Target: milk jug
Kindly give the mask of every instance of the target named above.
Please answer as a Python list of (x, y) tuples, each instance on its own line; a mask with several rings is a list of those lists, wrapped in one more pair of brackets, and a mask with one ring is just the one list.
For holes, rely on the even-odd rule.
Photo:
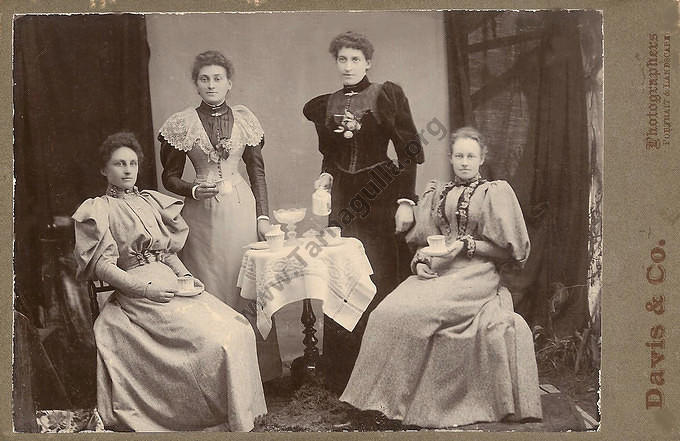
[(318, 187), (315, 191), (312, 196), (312, 210), (314, 215), (321, 216), (326, 216), (330, 214), (331, 210), (331, 195), (329, 191), (322, 187)]

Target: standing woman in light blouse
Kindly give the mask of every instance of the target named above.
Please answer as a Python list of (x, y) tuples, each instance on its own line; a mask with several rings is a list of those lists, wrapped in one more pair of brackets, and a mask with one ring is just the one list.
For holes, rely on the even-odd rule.
[[(256, 311), (253, 302), (241, 298), (237, 282), (244, 246), (261, 238), (270, 228), (264, 163), (261, 151), (264, 145), (264, 133), (259, 121), (249, 109), (242, 105), (227, 106), (226, 97), (231, 88), (234, 69), (231, 61), (218, 51), (206, 51), (196, 56), (192, 69), (192, 81), (202, 101), (198, 107), (190, 107), (172, 115), (161, 127), (158, 137), (161, 144), (162, 182), (168, 190), (185, 197), (185, 205), (182, 214), (190, 228), (189, 236), (180, 255), (187, 268), (203, 282), (208, 290), (228, 305), (241, 312), (254, 324)], [(261, 374), (263, 382), (278, 377), (282, 371), (275, 326), (265, 341), (255, 327)], [(182, 177), (187, 156), (197, 174), (194, 182), (184, 181)], [(245, 163), (250, 185), (244, 179), (237, 169), (242, 159)]]

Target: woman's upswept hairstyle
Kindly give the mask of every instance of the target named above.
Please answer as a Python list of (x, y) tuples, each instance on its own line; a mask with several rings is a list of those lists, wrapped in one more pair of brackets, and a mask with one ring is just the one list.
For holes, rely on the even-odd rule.
[(234, 73), (233, 63), (220, 52), (215, 50), (209, 50), (199, 54), (195, 57), (192, 69), (192, 79), (194, 83), (196, 83), (199, 71), (202, 67), (213, 65), (221, 66), (225, 69), (228, 80), (231, 80)]
[(108, 136), (100, 146), (99, 149), (99, 155), (100, 169), (104, 168), (113, 154), (113, 152), (122, 147), (127, 147), (135, 151), (138, 158), (138, 166), (142, 163), (144, 156), (141, 146), (133, 133), (126, 131), (121, 131)]
[(465, 126), (458, 129), (451, 135), (451, 138), (449, 155), (451, 155), (453, 151), (453, 144), (459, 139), (466, 138), (474, 140), (480, 145), (482, 157), (485, 157), (488, 151), (488, 148), (484, 137), (479, 130), (473, 127), (469, 126)]
[(339, 51), (344, 47), (361, 50), (366, 60), (371, 60), (373, 55), (374, 49), (372, 44), (367, 37), (359, 33), (351, 31), (348, 31), (336, 36), (331, 42), (329, 48), (329, 52), (336, 59)]

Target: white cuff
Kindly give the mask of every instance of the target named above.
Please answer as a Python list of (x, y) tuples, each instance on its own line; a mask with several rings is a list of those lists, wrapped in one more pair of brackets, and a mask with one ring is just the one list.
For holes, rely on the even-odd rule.
[(269, 216), (265, 215), (261, 215), (257, 217), (257, 219), (258, 221), (262, 219), (268, 220), (268, 221), (270, 220)]
[(407, 203), (408, 204), (413, 207), (414, 206), (417, 204), (413, 201), (407, 198), (401, 198), (397, 200), (397, 204)]
[(333, 176), (329, 173), (325, 172), (322, 172), (319, 176), (319, 178), (323, 177), (325, 175), (329, 177), (330, 179), (330, 183), (332, 187), (333, 180)]
[(195, 185), (192, 187), (191, 194), (193, 199), (197, 200), (197, 198), (195, 194), (195, 192), (197, 188), (200, 185)]

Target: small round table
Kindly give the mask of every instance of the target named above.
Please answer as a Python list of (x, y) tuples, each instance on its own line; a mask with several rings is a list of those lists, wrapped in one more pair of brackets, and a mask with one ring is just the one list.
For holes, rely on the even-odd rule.
[(282, 307), (293, 302), (304, 301), (301, 321), (304, 326), (304, 355), (294, 361), (291, 370), (294, 383), (299, 385), (308, 380), (317, 379), (319, 359), (315, 326), (316, 320), (310, 298), (322, 300), (323, 313), (351, 332), (376, 293), (376, 287), (369, 277), (373, 272), (361, 242), (354, 238), (341, 238), (336, 243), (330, 244), (320, 237), (298, 239), (278, 250), (248, 250), (244, 254), (237, 284), (241, 289), (241, 297), (256, 300), (258, 328), (264, 338), (269, 334), (272, 324), (272, 315)]

